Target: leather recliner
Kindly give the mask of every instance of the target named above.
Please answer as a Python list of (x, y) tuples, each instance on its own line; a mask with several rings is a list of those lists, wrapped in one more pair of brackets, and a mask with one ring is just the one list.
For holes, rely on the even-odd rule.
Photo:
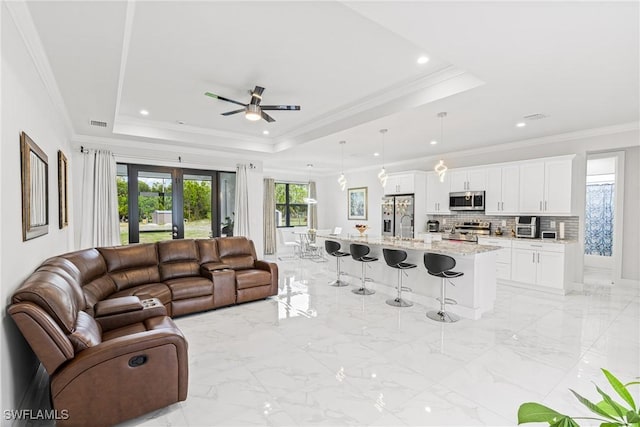
[(8, 311), (50, 376), (51, 401), (55, 410), (67, 416), (57, 421), (60, 426), (109, 426), (186, 399), (188, 384), (188, 366), (187, 343), (183, 335), (166, 313), (165, 307), (155, 298), (142, 302), (136, 297), (119, 298), (98, 303), (93, 307), (101, 322), (85, 311), (85, 298), (75, 279), (83, 274), (69, 262), (62, 268), (59, 261), (41, 266), (27, 279), (13, 295), (13, 302)]

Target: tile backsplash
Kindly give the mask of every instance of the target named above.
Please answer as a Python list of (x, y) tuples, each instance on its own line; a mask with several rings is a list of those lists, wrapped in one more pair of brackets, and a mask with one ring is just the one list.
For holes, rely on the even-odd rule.
[[(498, 227), (502, 228), (503, 232), (510, 233), (511, 229), (515, 227), (515, 216), (494, 216), (481, 214), (477, 212), (462, 212), (451, 215), (428, 215), (427, 219), (435, 220), (439, 221), (441, 229), (448, 227), (454, 223), (475, 220), (491, 222), (491, 233), (493, 234)], [(561, 222), (565, 224), (565, 239), (570, 240), (578, 240), (579, 216), (540, 216), (540, 225), (541, 231), (559, 231), (559, 225)], [(426, 232), (426, 219), (421, 229)], [(551, 228), (550, 221), (555, 221), (555, 228)], [(506, 221), (506, 226), (502, 226), (502, 221)], [(446, 225), (442, 223), (446, 219)]]

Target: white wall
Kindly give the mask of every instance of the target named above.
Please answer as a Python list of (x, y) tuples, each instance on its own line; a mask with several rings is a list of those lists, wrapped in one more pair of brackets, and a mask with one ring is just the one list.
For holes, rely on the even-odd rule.
[[(13, 292), (38, 264), (48, 257), (71, 250), (73, 226), (60, 230), (58, 226), (57, 171), (57, 151), (61, 150), (71, 159), (67, 133), (48, 95), (44, 85), (4, 2), (2, 2), (1, 79), (1, 123), (0, 168), (2, 176), (0, 183), (1, 216), (0, 229), (0, 291), (2, 298), (2, 326), (0, 330), (2, 386), (2, 409), (17, 409), (31, 378), (34, 374), (38, 362), (6, 311)], [(22, 241), (22, 223), (20, 179), (20, 150), (19, 135), (24, 130), (48, 156), (49, 166), (49, 230), (48, 234), (26, 242)], [(69, 178), (73, 183), (73, 173)]]

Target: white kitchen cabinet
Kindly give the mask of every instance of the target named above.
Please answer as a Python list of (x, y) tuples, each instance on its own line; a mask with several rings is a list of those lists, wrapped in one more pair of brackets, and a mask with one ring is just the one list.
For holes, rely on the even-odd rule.
[(415, 173), (402, 173), (400, 174), (389, 174), (384, 190), (386, 195), (403, 194), (410, 194), (415, 193)]
[(497, 251), (496, 262), (496, 278), (503, 280), (511, 280), (512, 250), (512, 243), (510, 239), (498, 238), (478, 237), (478, 244), (493, 246), (498, 246), (503, 248)]
[(519, 213), (524, 214), (570, 215), (572, 206), (572, 157), (523, 163), (520, 166), (520, 190)]
[(441, 183), (439, 176), (436, 172), (428, 172), (426, 178), (426, 214), (450, 214), (449, 207), (449, 197), (450, 187), (449, 174), (444, 174), (444, 179)]
[(516, 282), (563, 290), (565, 282), (565, 249), (566, 245), (550, 243), (514, 241), (512, 247), (512, 274), (511, 279)]
[(507, 165), (489, 168), (486, 172), (485, 214), (490, 215), (511, 215), (518, 214), (519, 210), (519, 201), (520, 187), (519, 183), (520, 175), (520, 167), (517, 165)]
[(486, 184), (486, 169), (475, 168), (473, 169), (459, 169), (450, 171), (451, 180), (450, 191), (452, 192), (475, 191), (484, 191)]

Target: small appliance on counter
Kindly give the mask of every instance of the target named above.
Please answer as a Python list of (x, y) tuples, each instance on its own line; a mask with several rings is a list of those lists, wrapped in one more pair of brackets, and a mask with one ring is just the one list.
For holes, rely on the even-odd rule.
[(544, 239), (557, 239), (557, 235), (556, 231), (542, 231), (541, 234), (541, 238)]
[(516, 217), (515, 226), (515, 236), (519, 238), (538, 238), (540, 230), (540, 218), (533, 216), (520, 216)]
[(439, 226), (439, 221), (435, 220), (428, 220), (427, 223), (427, 231), (430, 232), (439, 232), (440, 227)]

